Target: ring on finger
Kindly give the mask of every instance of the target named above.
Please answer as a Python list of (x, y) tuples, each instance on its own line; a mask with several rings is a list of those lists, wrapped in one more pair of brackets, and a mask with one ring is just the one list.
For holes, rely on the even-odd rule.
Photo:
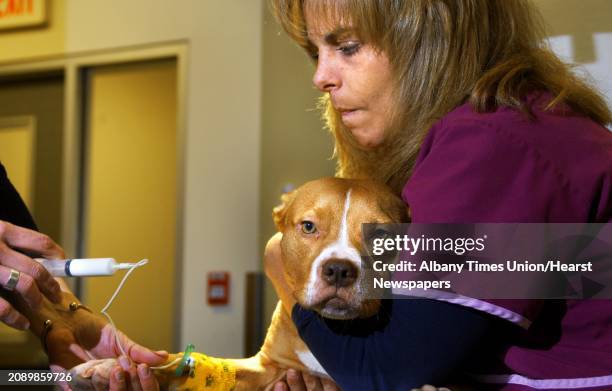
[(4, 285), (4, 289), (8, 290), (9, 291), (13, 291), (18, 283), (20, 276), (20, 272), (14, 269), (10, 269), (10, 275), (8, 280)]
[(47, 354), (48, 352), (47, 339), (48, 334), (51, 329), (53, 325), (53, 324), (52, 320), (48, 319), (43, 322), (43, 327), (41, 335), (41, 342), (43, 349)]

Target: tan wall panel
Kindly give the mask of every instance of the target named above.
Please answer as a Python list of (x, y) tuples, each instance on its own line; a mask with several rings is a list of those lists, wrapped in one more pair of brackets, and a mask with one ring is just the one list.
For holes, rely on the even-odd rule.
[(2, 128), (2, 119), (0, 116), (0, 144), (2, 147), (0, 150), (0, 160), (10, 175), (11, 181), (30, 210), (32, 210), (32, 188), (34, 176), (34, 146), (35, 129), (32, 124), (26, 123), (20, 126)]
[[(150, 262), (132, 274), (110, 311), (118, 327), (139, 342), (156, 349), (168, 349), (172, 348), (174, 281), (176, 241), (176, 174), (177, 170), (176, 139), (176, 68), (174, 61), (102, 67), (91, 72), (91, 118), (87, 173), (86, 234), (86, 253), (88, 257), (112, 257), (122, 261), (136, 261), (147, 257)], [(112, 277), (86, 280), (85, 301), (97, 310), (102, 308), (117, 286), (123, 271)]]
[[(61, 243), (61, 234), (62, 162), (63, 112), (63, 79), (62, 75), (50, 75), (28, 79), (3, 82), (0, 86), (0, 117), (32, 117), (36, 127), (35, 144), (33, 153), (36, 157), (32, 160), (34, 177), (30, 197), (33, 217), (39, 229)], [(8, 169), (9, 179), (13, 180), (13, 171)]]

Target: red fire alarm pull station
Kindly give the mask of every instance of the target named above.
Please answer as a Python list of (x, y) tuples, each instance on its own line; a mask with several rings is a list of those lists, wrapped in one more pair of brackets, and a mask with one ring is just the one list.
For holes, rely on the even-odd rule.
[(207, 292), (208, 304), (214, 306), (227, 305), (229, 302), (230, 276), (230, 273), (226, 271), (219, 271), (215, 272), (208, 272)]

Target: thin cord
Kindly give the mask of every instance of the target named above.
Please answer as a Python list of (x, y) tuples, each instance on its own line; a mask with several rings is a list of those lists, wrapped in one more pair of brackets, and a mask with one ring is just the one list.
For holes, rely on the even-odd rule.
[(126, 352), (120, 342), (118, 335), (117, 329), (110, 315), (106, 311), (108, 310), (129, 276), (135, 269), (144, 265), (148, 263), (148, 259), (143, 259), (131, 266), (130, 268), (124, 276), (121, 281), (114, 293), (109, 300), (105, 306), (100, 312), (108, 319), (111, 324), (116, 342), (117, 345), (123, 356), (127, 356)]
[(182, 360), (182, 356), (177, 358), (171, 362), (161, 366), (151, 367), (150, 368), (155, 370), (159, 370), (168, 368), (175, 364), (180, 362)]
[[(118, 335), (117, 329), (111, 317), (107, 312), (109, 308), (122, 288), (130, 274), (137, 268), (142, 266), (148, 263), (148, 259), (144, 259), (132, 265), (122, 279), (116, 290), (102, 310), (100, 312), (108, 319), (111, 324), (113, 331), (116, 343), (123, 356), (127, 356), (126, 352), (120, 342)], [(159, 370), (168, 368), (182, 360), (182, 356), (177, 358), (171, 362), (161, 366), (151, 367), (151, 369)], [(94, 358), (93, 357), (90, 353), (90, 357)]]

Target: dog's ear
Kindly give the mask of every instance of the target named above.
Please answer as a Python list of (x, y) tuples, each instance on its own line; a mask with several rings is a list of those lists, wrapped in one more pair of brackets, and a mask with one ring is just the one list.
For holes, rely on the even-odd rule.
[(289, 208), (295, 197), (296, 190), (291, 191), (281, 195), (281, 204), (277, 206), (273, 209), (273, 219), (277, 229), (280, 232), (284, 231), (286, 224), (286, 215)]
[(399, 212), (398, 215), (399, 220), (397, 221), (400, 223), (410, 223), (411, 221), (411, 211), (410, 207), (403, 202), (403, 200), (399, 199), (400, 203), (397, 207)]
[(392, 218), (394, 223), (407, 223), (411, 221), (411, 211), (409, 207), (398, 197), (394, 195), (390, 195), (385, 201), (382, 206), (383, 211)]

